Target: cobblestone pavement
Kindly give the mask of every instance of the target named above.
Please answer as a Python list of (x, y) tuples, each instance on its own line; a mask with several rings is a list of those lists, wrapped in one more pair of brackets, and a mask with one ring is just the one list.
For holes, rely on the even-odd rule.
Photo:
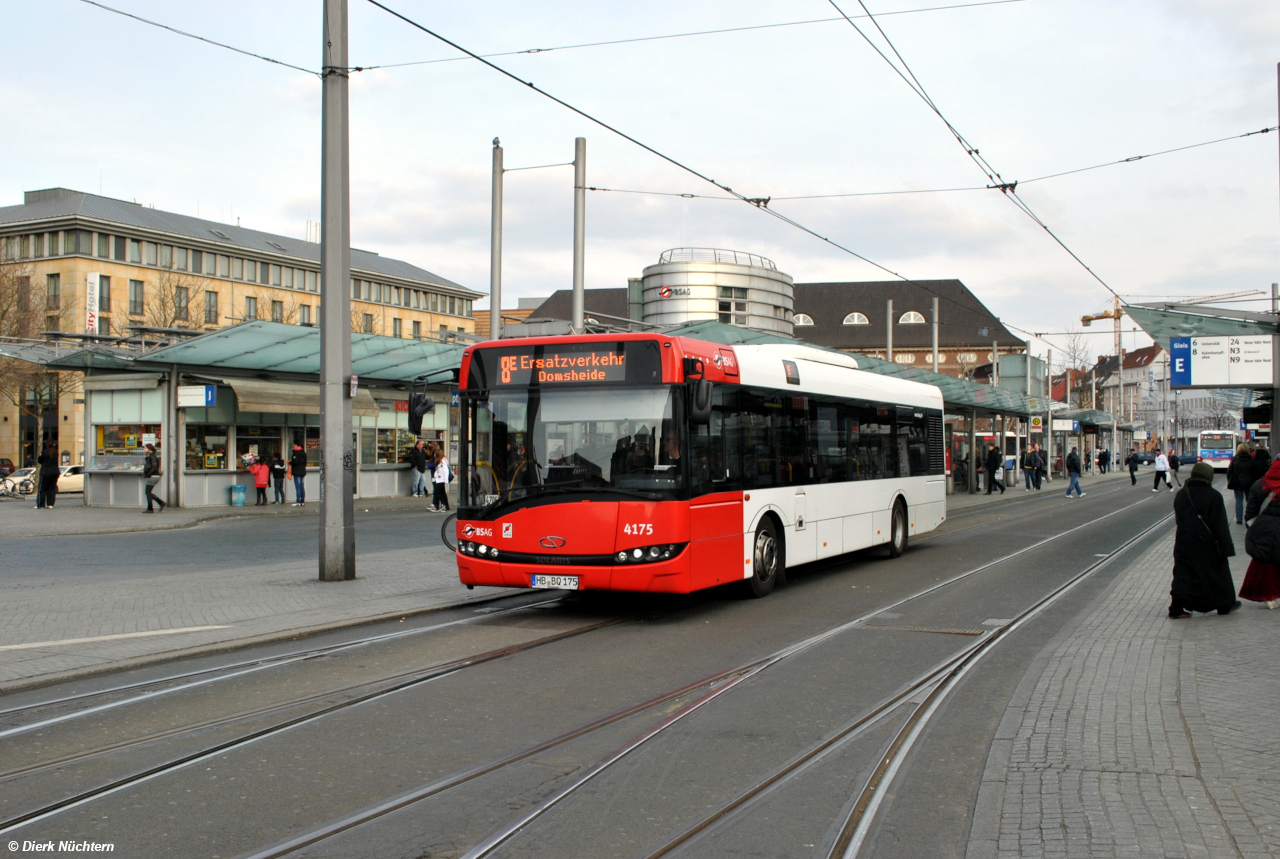
[[(1233, 616), (1199, 615), (1178, 622), (1166, 618), (1174, 536), (1170, 532), (1120, 575), (1079, 624), (1049, 645), (1021, 683), (997, 731), (985, 769), (967, 849), (969, 859), (997, 857), (1280, 857), (1280, 684), (1274, 679), (1280, 654), (1279, 613), (1248, 602)], [(1232, 525), (1238, 556), (1231, 565), (1238, 586), (1247, 567), (1242, 527)]]

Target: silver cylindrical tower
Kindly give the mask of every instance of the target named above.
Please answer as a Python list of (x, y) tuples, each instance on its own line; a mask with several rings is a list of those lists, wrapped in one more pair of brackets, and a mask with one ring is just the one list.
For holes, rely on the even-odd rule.
[(791, 335), (793, 331), (793, 278), (779, 270), (771, 260), (752, 254), (729, 250), (702, 248), (679, 248), (665, 251), (657, 264), (643, 269), (643, 322), (665, 326), (701, 321), (718, 321), (736, 326)]

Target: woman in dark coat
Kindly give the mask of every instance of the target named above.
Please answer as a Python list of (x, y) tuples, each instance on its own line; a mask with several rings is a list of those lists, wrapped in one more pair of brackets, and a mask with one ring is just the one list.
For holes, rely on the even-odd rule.
[(1176, 527), (1173, 575), (1169, 618), (1190, 618), (1190, 611), (1217, 612), (1224, 615), (1239, 609), (1241, 604), (1235, 597), (1235, 590), (1227, 559), (1235, 554), (1222, 495), (1212, 487), (1213, 469), (1208, 463), (1196, 463), (1185, 485), (1174, 499)]
[(1238, 447), (1227, 469), (1227, 488), (1234, 492), (1235, 500), (1235, 518), (1237, 524), (1243, 524), (1245, 502), (1252, 483), (1256, 477), (1253, 472), (1254, 466), (1252, 453), (1248, 445), (1242, 443)]
[[(1255, 481), (1249, 492), (1245, 520), (1252, 523), (1251, 530), (1256, 529), (1257, 535), (1280, 533), (1280, 508), (1280, 460), (1276, 461), (1260, 480)], [(1274, 564), (1252, 557), (1239, 594), (1241, 598), (1263, 603), (1270, 609), (1275, 609), (1280, 599), (1280, 570)], [(1272, 493), (1278, 493), (1263, 510), (1263, 504)], [(1257, 518), (1271, 521), (1254, 522)]]

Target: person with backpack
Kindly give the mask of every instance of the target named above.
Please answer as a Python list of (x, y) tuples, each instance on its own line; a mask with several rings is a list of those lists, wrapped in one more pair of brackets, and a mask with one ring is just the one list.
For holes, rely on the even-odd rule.
[(1193, 466), (1190, 478), (1174, 500), (1176, 528), (1175, 532), (1173, 578), (1168, 616), (1172, 619), (1188, 619), (1193, 611), (1212, 612), (1224, 615), (1240, 610), (1241, 602), (1237, 600), (1228, 560), (1235, 552), (1222, 497), (1211, 485), (1214, 477), (1212, 465), (1201, 462)]
[(1169, 470), (1168, 474), (1175, 486), (1181, 487), (1181, 482), (1178, 478), (1178, 473), (1180, 465), (1180, 458), (1171, 447), (1167, 455), (1169, 466)]
[(441, 450), (437, 449), (434, 455), (434, 464), (432, 480), (433, 484), (433, 505), (430, 509), (436, 512), (443, 512), (450, 509), (447, 494), (447, 485), (453, 478), (446, 458)]
[(1264, 603), (1268, 609), (1275, 609), (1280, 602), (1280, 502), (1280, 460), (1277, 460), (1249, 490), (1245, 518), (1248, 529), (1246, 533), (1246, 551), (1251, 559), (1238, 595), (1243, 599)]

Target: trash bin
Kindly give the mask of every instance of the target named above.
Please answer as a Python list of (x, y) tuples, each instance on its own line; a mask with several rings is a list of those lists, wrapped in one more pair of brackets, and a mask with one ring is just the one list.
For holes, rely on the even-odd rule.
[(230, 486), (230, 502), (231, 506), (237, 506), (241, 507), (245, 506), (246, 500), (246, 486), (237, 484)]

